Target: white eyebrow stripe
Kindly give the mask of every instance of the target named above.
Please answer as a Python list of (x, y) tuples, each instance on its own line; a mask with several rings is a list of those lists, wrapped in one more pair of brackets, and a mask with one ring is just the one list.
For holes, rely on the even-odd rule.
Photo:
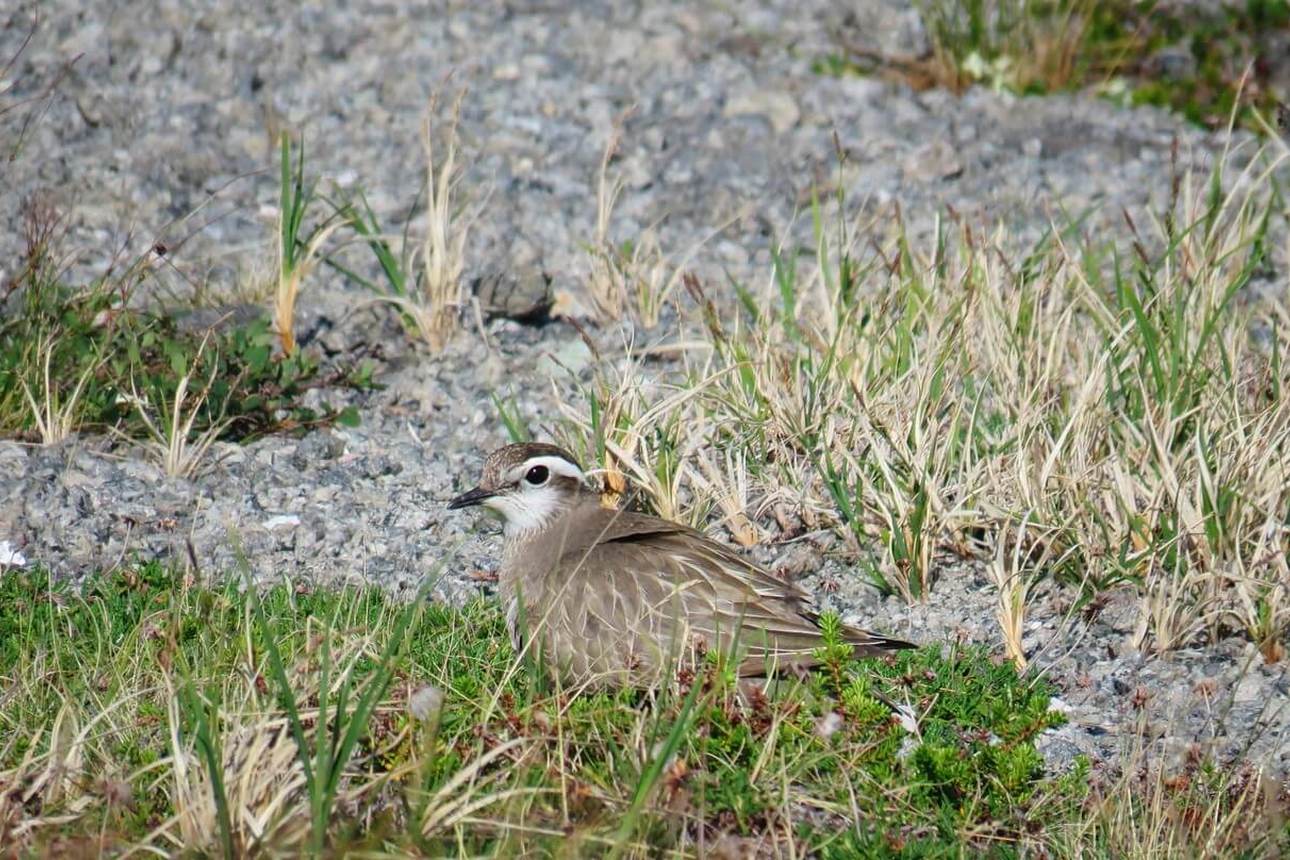
[(514, 480), (518, 480), (535, 466), (545, 466), (552, 474), (575, 479), (585, 483), (585, 475), (577, 466), (562, 457), (546, 455), (527, 459), (518, 467), (512, 471)]

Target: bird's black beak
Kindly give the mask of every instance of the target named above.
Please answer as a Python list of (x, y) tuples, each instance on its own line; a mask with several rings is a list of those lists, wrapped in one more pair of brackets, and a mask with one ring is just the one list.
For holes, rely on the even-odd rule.
[(448, 509), (458, 509), (478, 505), (487, 499), (495, 495), (495, 492), (476, 487), (452, 499), (448, 505)]

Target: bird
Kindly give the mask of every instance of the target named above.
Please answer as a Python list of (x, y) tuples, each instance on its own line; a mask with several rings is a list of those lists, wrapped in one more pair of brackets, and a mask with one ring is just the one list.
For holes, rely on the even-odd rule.
[[(498, 594), (505, 608), (507, 627), (517, 651), (529, 646), (553, 675), (586, 686), (652, 686), (682, 666), (693, 668), (711, 651), (732, 655), (740, 677), (766, 677), (783, 669), (806, 669), (816, 661), (812, 653), (823, 644), (823, 635), (807, 592), (777, 577), (693, 528), (651, 515), (606, 507), (569, 451), (548, 443), (531, 442), (506, 445), (487, 455), (478, 485), (450, 500), (449, 510), (481, 506), (503, 519), (503, 551), (498, 573)], [(840, 635), (858, 657), (917, 647), (912, 643), (844, 625)]]

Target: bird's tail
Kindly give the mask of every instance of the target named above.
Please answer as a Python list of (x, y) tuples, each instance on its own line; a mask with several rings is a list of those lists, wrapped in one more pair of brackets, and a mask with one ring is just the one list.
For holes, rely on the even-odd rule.
[(915, 643), (895, 638), (883, 636), (867, 631), (847, 627), (844, 631), (844, 639), (847, 643), (853, 645), (855, 656), (877, 656), (892, 651), (913, 649), (918, 647)]

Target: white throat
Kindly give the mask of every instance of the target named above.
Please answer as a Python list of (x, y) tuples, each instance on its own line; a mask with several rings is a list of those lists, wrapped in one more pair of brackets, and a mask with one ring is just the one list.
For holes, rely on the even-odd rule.
[(524, 492), (502, 494), (486, 500), (484, 504), (500, 514), (504, 519), (503, 533), (508, 540), (529, 537), (543, 529), (568, 507), (568, 501), (562, 493), (551, 487), (545, 487)]

